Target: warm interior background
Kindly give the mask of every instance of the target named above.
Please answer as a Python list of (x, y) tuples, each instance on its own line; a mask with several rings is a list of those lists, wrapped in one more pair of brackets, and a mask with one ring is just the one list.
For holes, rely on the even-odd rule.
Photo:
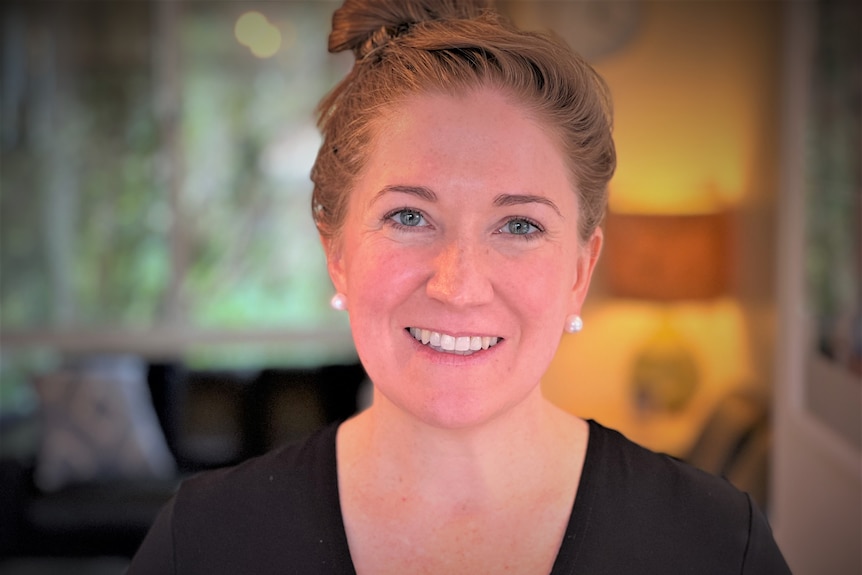
[[(782, 5), (768, 2), (658, 2), (641, 5), (634, 30), (622, 47), (596, 60), (596, 67), (607, 81), (614, 96), (618, 170), (611, 184), (611, 210), (628, 213), (677, 214), (725, 211), (732, 212), (735, 250), (732, 259), (734, 283), (726, 296), (707, 301), (663, 304), (616, 298), (603, 291), (602, 271), (614, 262), (602, 260), (595, 286), (584, 312), (586, 328), (580, 335), (564, 337), (560, 350), (545, 380), (545, 393), (566, 409), (619, 428), (651, 447), (680, 455), (686, 452), (716, 400), (741, 386), (770, 394), (773, 377), (776, 251), (775, 210), (778, 187), (779, 74), (781, 66)], [(637, 351), (660, 325), (665, 308), (699, 364), (701, 378), (691, 404), (680, 414), (662, 417), (640, 417), (635, 408), (630, 387), (632, 365)]]

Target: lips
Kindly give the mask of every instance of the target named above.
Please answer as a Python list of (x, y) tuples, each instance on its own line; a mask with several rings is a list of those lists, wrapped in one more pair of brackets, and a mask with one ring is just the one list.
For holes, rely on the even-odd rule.
[(497, 344), (502, 338), (497, 337), (479, 336), (454, 336), (439, 332), (417, 328), (408, 328), (409, 333), (415, 340), (439, 352), (467, 355), (483, 350), (487, 350)]

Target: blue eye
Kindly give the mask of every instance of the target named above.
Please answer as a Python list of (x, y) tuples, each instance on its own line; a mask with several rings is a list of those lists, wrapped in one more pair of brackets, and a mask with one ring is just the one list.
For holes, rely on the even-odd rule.
[(541, 228), (530, 220), (523, 218), (513, 218), (506, 223), (500, 230), (502, 232), (514, 235), (527, 236), (542, 232)]
[(417, 210), (411, 209), (401, 209), (391, 213), (386, 218), (394, 223), (394, 224), (406, 227), (419, 227), (428, 225), (422, 213)]

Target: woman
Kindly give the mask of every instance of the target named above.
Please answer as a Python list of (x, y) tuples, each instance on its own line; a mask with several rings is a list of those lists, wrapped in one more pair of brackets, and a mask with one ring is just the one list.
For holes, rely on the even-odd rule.
[(313, 210), (336, 291), (332, 306), (348, 311), (357, 352), (374, 385), (373, 406), (351, 419), (261, 458), (188, 481), (159, 518), (132, 564), (131, 573), (729, 573), (787, 573), (766, 522), (748, 498), (725, 482), (633, 445), (616, 433), (563, 412), (543, 398), (539, 384), (563, 333), (581, 329), (579, 315), (602, 244), (601, 220), (615, 163), (608, 92), (592, 68), (556, 40), (515, 30), (479, 5), (453, 1), (349, 1), (334, 14), (330, 51), (352, 50), (358, 59), (349, 76), (320, 104), (320, 126), (325, 138), (313, 170)]

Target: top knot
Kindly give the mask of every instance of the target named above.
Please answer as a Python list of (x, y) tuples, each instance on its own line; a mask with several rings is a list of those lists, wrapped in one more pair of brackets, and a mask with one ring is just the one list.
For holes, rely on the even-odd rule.
[(490, 6), (487, 0), (346, 0), (343, 6), (334, 12), (328, 48), (330, 52), (335, 53), (351, 49), (358, 61), (393, 39), (408, 34), (414, 25), (429, 21), (473, 18), (482, 14)]

